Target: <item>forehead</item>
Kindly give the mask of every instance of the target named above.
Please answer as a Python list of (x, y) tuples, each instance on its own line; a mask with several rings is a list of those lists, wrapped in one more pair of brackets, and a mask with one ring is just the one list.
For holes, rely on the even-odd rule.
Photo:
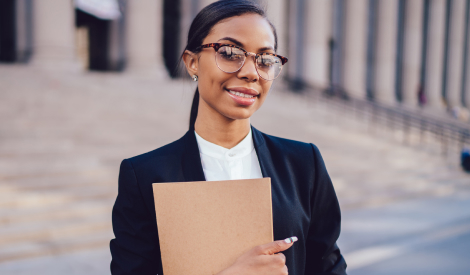
[(219, 39), (226, 37), (232, 38), (242, 43), (242, 47), (249, 51), (252, 51), (261, 48), (270, 47), (274, 49), (274, 45), (275, 41), (273, 31), (267, 20), (258, 14), (245, 14), (240, 16), (231, 17), (221, 21), (214, 26), (208, 36), (204, 40), (202, 44), (218, 42)]

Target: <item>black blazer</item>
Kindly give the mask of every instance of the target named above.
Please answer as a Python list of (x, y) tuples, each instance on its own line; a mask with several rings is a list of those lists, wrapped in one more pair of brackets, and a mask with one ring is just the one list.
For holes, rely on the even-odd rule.
[[(346, 264), (336, 244), (340, 231), (340, 210), (334, 189), (319, 151), (315, 145), (280, 138), (264, 134), (252, 127), (253, 140), (263, 176), (271, 178), (272, 190), (274, 239), (278, 240), (297, 235), (299, 240), (289, 249), (284, 252), (289, 274), (297, 275), (329, 274), (333, 275), (345, 274)], [(113, 228), (115, 237), (109, 244), (112, 256), (111, 269), (112, 274), (163, 274), (162, 269), (152, 187), (152, 183), (163, 182), (205, 181), (198, 147), (194, 131), (190, 130), (181, 139), (150, 152), (128, 159), (123, 160), (120, 167), (118, 195), (112, 213)]]

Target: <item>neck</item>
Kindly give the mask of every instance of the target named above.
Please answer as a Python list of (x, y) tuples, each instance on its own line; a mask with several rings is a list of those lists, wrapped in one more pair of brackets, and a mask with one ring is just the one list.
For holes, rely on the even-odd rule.
[(242, 141), (246, 137), (250, 130), (250, 119), (231, 119), (224, 116), (208, 106), (204, 106), (205, 104), (200, 101), (197, 118), (195, 124), (195, 130), (199, 136), (208, 141), (228, 149), (232, 148)]

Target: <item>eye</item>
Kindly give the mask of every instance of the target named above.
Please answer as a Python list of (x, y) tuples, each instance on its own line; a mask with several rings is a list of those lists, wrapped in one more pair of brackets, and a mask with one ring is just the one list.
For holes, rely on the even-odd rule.
[(227, 60), (230, 61), (237, 61), (242, 60), (245, 56), (244, 52), (241, 50), (240, 49), (228, 46), (224, 46), (219, 49), (218, 53), (222, 58)]
[(266, 54), (264, 55), (259, 56), (258, 61), (258, 63), (257, 61), (259, 67), (269, 68), (279, 64), (281, 62), (280, 58), (276, 57), (277, 56), (267, 55)]

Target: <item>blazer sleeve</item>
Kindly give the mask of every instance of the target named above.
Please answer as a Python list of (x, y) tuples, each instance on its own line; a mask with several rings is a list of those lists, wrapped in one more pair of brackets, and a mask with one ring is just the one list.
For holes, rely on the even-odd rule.
[(144, 202), (137, 180), (134, 169), (130, 160), (123, 160), (120, 167), (118, 190), (118, 195), (113, 208), (112, 215), (112, 221), (115, 238), (110, 243), (110, 248), (112, 256), (111, 267), (111, 273), (114, 275), (141, 274), (162, 275), (161, 259), (158, 239), (158, 235), (155, 217), (153, 217)]
[(318, 148), (311, 143), (314, 156), (314, 172), (315, 170), (313, 189), (311, 195), (311, 218), (310, 225), (306, 242), (306, 264), (305, 275), (346, 275), (346, 263), (336, 243), (340, 233), (341, 214), (338, 201), (331, 181)]

